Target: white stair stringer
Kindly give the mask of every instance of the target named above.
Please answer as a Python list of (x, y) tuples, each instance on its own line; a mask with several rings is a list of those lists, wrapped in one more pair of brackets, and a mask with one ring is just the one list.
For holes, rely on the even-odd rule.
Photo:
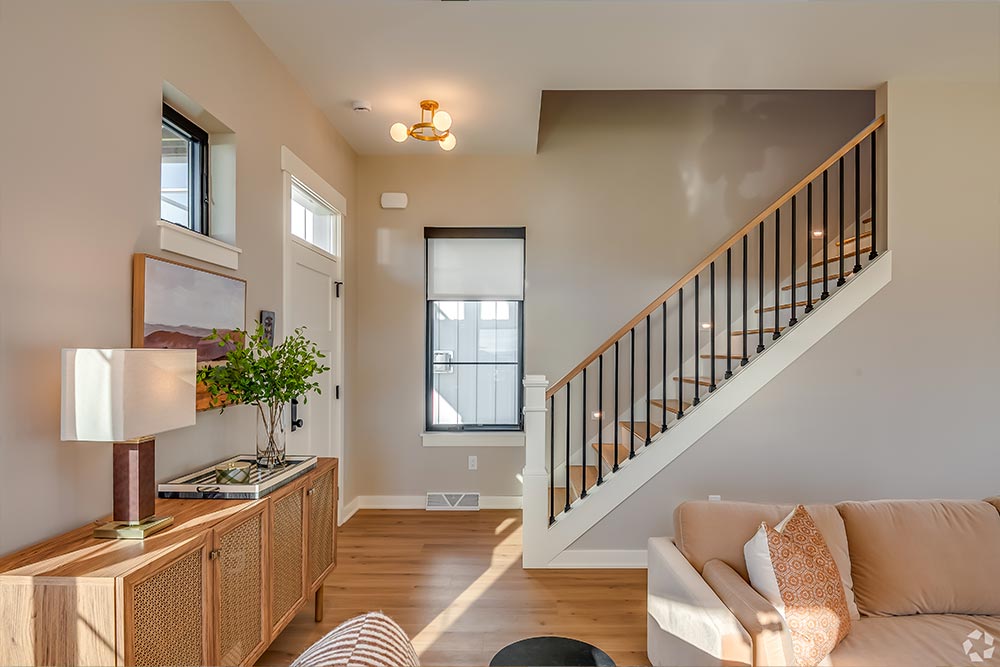
[[(561, 513), (550, 527), (548, 516), (548, 474), (543, 461), (545, 445), (544, 436), (533, 438), (527, 433), (523, 509), (523, 568), (555, 567), (553, 560), (600, 520), (612, 511), (713, 428), (891, 281), (891, 251), (885, 251), (827, 299), (816, 305), (815, 309), (744, 367), (718, 391), (703, 397), (699, 405), (688, 410), (683, 419), (673, 423), (667, 431), (654, 437), (651, 445), (641, 449), (630, 463), (615, 474), (606, 474), (604, 484), (589, 489), (586, 499), (577, 501), (569, 512)], [(545, 428), (544, 407), (534, 409), (535, 415), (541, 414), (540, 427)], [(526, 418), (533, 409), (526, 406)]]

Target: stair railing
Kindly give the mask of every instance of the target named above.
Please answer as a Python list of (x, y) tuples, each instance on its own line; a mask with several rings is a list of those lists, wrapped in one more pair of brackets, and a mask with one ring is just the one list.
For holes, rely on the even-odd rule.
[[(730, 237), (598, 347), (566, 375), (546, 389), (545, 377), (529, 376), (525, 379), (526, 446), (525, 511), (531, 489), (548, 488), (548, 526), (575, 504), (654, 441), (767, 347), (766, 339), (777, 340), (804, 317), (837, 288), (879, 256), (885, 221), (877, 217), (878, 166), (876, 136), (886, 119), (881, 115)], [(717, 294), (724, 263), (724, 327), (720, 327)], [(755, 292), (757, 301), (752, 317), (748, 297)], [(525, 516), (526, 546), (532, 529)], [(739, 299), (737, 319), (733, 315), (735, 293)], [(835, 216), (836, 228), (831, 237), (831, 215)], [(717, 366), (724, 361), (724, 371), (719, 378)], [(829, 264), (836, 263), (836, 273), (831, 275)], [(805, 232), (799, 229), (804, 216)]]

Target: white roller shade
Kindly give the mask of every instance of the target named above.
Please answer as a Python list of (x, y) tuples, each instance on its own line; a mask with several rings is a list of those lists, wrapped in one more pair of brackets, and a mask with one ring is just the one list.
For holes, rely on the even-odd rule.
[(427, 300), (523, 300), (524, 266), (524, 240), (519, 238), (428, 238), (427, 243)]

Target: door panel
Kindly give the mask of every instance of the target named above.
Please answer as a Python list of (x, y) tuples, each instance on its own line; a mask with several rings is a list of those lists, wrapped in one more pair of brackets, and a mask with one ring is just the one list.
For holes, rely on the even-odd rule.
[(266, 502), (261, 502), (215, 528), (213, 545), (215, 622), (214, 627), (215, 665), (250, 665), (265, 649), (269, 636), (266, 598)]
[(269, 535), (271, 546), (270, 572), (272, 637), (279, 633), (291, 619), (299, 604), (305, 600), (306, 534), (306, 505), (305, 496), (307, 477), (278, 491), (271, 497)]
[(125, 664), (139, 667), (165, 665), (204, 665), (210, 662), (209, 637), (210, 602), (208, 596), (210, 572), (208, 565), (208, 533), (184, 544), (163, 557), (125, 576), (122, 580), (123, 615), (125, 619), (124, 650)]
[(309, 511), (309, 562), (308, 573), (309, 589), (314, 590), (320, 585), (335, 564), (335, 537), (337, 518), (337, 481), (332, 469), (316, 477), (307, 494), (307, 500)]
[(289, 434), (288, 449), (290, 453), (323, 456), (339, 456), (339, 415), (336, 406), (335, 388), (339, 381), (340, 373), (336, 360), (339, 349), (339, 306), (336, 293), (340, 267), (335, 259), (311, 249), (294, 239), (290, 239), (290, 304), (286, 305), (289, 313), (289, 330), (305, 326), (304, 335), (315, 343), (325, 356), (324, 362), (332, 369), (318, 377), (321, 394), (309, 394), (305, 401), (299, 400), (297, 414), (303, 425)]

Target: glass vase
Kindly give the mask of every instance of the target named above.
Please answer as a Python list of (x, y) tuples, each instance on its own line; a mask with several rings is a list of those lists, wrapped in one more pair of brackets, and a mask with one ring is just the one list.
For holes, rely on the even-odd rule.
[(284, 404), (269, 405), (262, 404), (258, 413), (256, 443), (256, 456), (258, 464), (261, 468), (273, 468), (285, 465), (286, 449), (286, 428), (284, 416)]

